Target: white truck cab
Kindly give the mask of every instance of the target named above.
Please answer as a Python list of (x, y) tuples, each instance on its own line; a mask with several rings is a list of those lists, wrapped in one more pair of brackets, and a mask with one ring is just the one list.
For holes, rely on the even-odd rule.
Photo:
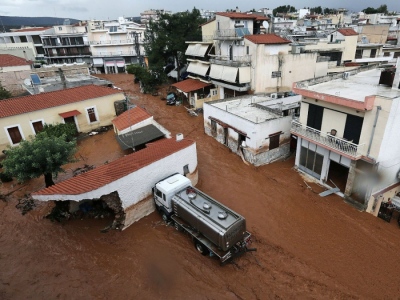
[(174, 174), (160, 181), (155, 185), (154, 190), (154, 200), (156, 205), (156, 209), (161, 213), (163, 219), (166, 221), (169, 217), (172, 212), (171, 202), (171, 198), (179, 191), (187, 187), (191, 187), (191, 181), (183, 175), (179, 174)]

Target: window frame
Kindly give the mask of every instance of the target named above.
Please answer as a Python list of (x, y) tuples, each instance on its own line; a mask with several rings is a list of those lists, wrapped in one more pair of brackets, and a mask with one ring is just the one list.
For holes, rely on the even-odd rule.
[[(99, 123), (99, 118), (96, 106), (92, 106), (90, 107), (86, 107), (85, 110), (88, 123), (88, 124), (92, 124)], [(93, 112), (96, 119), (95, 121), (91, 121), (89, 110), (92, 110), (93, 108)]]
[(44, 127), (45, 124), (44, 119), (40, 119), (36, 120), (31, 120), (30, 123), (31, 128), (34, 135), (36, 135), (38, 132), (35, 131), (35, 128), (33, 124), (39, 122), (41, 122), (43, 127)]
[[(25, 140), (25, 136), (24, 135), (21, 127), (20, 124), (17, 124), (13, 125), (4, 127), (7, 137), (11, 146), (18, 146), (20, 143), (22, 141)], [(18, 142), (19, 143), (14, 143), (9, 133), (8, 129), (10, 129), (11, 128), (18, 128), (19, 132), (21, 136), (21, 141)]]

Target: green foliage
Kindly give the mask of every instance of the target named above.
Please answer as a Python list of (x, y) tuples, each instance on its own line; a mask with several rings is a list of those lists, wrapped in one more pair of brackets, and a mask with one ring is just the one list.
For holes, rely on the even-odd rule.
[(325, 8), (324, 9), (324, 14), (336, 14), (337, 12), (337, 10), (336, 9), (332, 9), (327, 7)]
[(323, 11), (321, 6), (316, 6), (318, 7), (314, 7), (310, 9), (311, 12), (315, 14), (322, 14)]
[(273, 10), (273, 14), (275, 17), (277, 13), (281, 13), (296, 12), (296, 8), (292, 6), (288, 5), (282, 5), (284, 6), (279, 6), (274, 9)]
[[(34, 139), (22, 141), (17, 147), (9, 148), (6, 153), (6, 157), (2, 162), (4, 171), (14, 177), (20, 182), (43, 175), (47, 176), (46, 181), (46, 186), (50, 186), (52, 183), (52, 175), (57, 176), (59, 172), (63, 172), (62, 165), (73, 161), (73, 155), (76, 150), (76, 145), (75, 141), (66, 142), (66, 137), (63, 135), (59, 137), (49, 135), (45, 132), (38, 133)], [(51, 182), (47, 181), (48, 177), (50, 177)]]
[(4, 183), (5, 182), (9, 182), (13, 180), (12, 176), (9, 174), (5, 172), (0, 172), (0, 181)]
[(48, 136), (52, 136), (57, 137), (65, 136), (67, 142), (73, 140), (77, 133), (75, 124), (69, 123), (59, 123), (57, 124), (44, 124), (42, 132), (46, 132)]
[(150, 69), (147, 69), (139, 65), (130, 65), (128, 66), (127, 67), (127, 72), (134, 75), (136, 79), (138, 79), (141, 83), (142, 88), (144, 93), (151, 93), (156, 90), (159, 85), (166, 81), (166, 75), (163, 73), (161, 68), (158, 68), (154, 67)]
[(380, 13), (387, 14), (388, 12), (387, 6), (386, 4), (382, 4), (384, 5), (380, 5), (377, 9), (370, 7), (365, 8), (367, 9), (362, 10), (364, 13), (369, 14), (373, 14)]
[(2, 86), (0, 82), (0, 100), (7, 99), (12, 97), (11, 93)]
[(178, 69), (185, 63), (184, 54), (187, 48), (186, 41), (201, 41), (201, 30), (200, 26), (205, 20), (201, 18), (200, 11), (195, 8), (190, 12), (188, 11), (171, 14), (159, 14), (159, 21), (150, 21), (144, 36), (144, 46), (152, 71), (159, 70), (169, 62), (176, 61)]

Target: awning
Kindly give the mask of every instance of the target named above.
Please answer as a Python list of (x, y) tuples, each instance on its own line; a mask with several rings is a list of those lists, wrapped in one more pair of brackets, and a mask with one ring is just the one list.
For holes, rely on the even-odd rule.
[(125, 67), (125, 61), (121, 60), (123, 61), (118, 60), (120, 61), (117, 61), (117, 67)]
[(201, 89), (210, 85), (210, 84), (197, 80), (189, 78), (183, 81), (181, 81), (171, 85), (171, 86), (175, 87), (183, 92), (187, 93)]
[(188, 67), (187, 72), (193, 73), (196, 74), (203, 76), (207, 76), (206, 75), (209, 69), (209, 65), (207, 64), (200, 63), (194, 62), (190, 62), (189, 66)]
[(138, 146), (155, 140), (164, 137), (164, 133), (159, 130), (156, 126), (152, 125), (148, 125), (121, 135), (116, 136), (117, 141), (123, 150), (131, 149)]
[(236, 81), (238, 70), (238, 68), (224, 66), (222, 74), (222, 78), (221, 79), (225, 81), (235, 83)]
[(216, 79), (220, 79), (222, 78), (223, 66), (219, 65), (211, 65), (211, 67), (210, 74), (209, 74), (211, 78)]
[(96, 67), (102, 67), (104, 64), (103, 59), (101, 58), (93, 58), (93, 66)]
[(194, 55), (195, 51), (195, 48), (197, 44), (190, 44), (187, 49), (185, 53), (185, 55)]
[(209, 46), (210, 45), (200, 45), (200, 46), (196, 55), (196, 56), (203, 57), (204, 57), (206, 53)]
[(78, 110), (71, 110), (73, 111), (69, 111), (62, 113), (59, 114), (61, 117), (65, 119), (66, 118), (74, 116), (81, 114)]
[(204, 57), (209, 47), (209, 44), (190, 44), (187, 49), (185, 53), (185, 55), (192, 56)]
[(250, 75), (250, 67), (239, 67), (239, 83), (250, 83), (251, 80)]

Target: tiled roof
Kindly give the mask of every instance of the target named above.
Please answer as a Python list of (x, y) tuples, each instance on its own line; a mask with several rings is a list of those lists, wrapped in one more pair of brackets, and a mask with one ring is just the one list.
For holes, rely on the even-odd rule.
[(34, 193), (31, 195), (77, 195), (89, 192), (111, 183), (132, 173), (142, 168), (194, 144), (194, 140), (184, 139), (178, 142), (176, 139), (164, 139), (156, 142), (147, 144), (147, 148), (137, 152), (127, 155), (108, 164), (100, 166), (87, 172), (71, 178)]
[(210, 84), (202, 82), (202, 81), (189, 78), (189, 79), (184, 80), (171, 85), (175, 87), (183, 92), (187, 93), (193, 91), (198, 90), (205, 87), (210, 85)]
[(257, 35), (246, 35), (245, 38), (255, 44), (287, 44), (292, 42), (279, 36), (275, 34), (259, 34)]
[(51, 27), (36, 27), (32, 28), (25, 28), (11, 31), (14, 32), (23, 32), (38, 31), (42, 31), (47, 30), (53, 28)]
[(116, 127), (120, 131), (125, 129), (131, 126), (147, 119), (151, 117), (152, 116), (143, 109), (137, 106), (127, 111), (126, 111), (112, 120), (112, 122)]
[(0, 54), (0, 67), (4, 67), (19, 66), (28, 65), (28, 66), (32, 64), (32, 62), (22, 58), (13, 55), (7, 54)]
[(0, 101), (0, 118), (7, 117), (40, 110), (63, 105), (101, 97), (114, 94), (122, 93), (121, 91), (106, 87), (94, 85), (88, 85), (79, 87), (44, 93), (20, 97), (12, 98)]
[(233, 19), (245, 19), (262, 20), (269, 20), (268, 18), (260, 15), (255, 14), (251, 14), (234, 12), (217, 12), (216, 15), (218, 15), (226, 17)]
[(350, 28), (342, 28), (337, 30), (338, 32), (345, 36), (351, 36), (358, 35), (358, 33), (352, 29)]

